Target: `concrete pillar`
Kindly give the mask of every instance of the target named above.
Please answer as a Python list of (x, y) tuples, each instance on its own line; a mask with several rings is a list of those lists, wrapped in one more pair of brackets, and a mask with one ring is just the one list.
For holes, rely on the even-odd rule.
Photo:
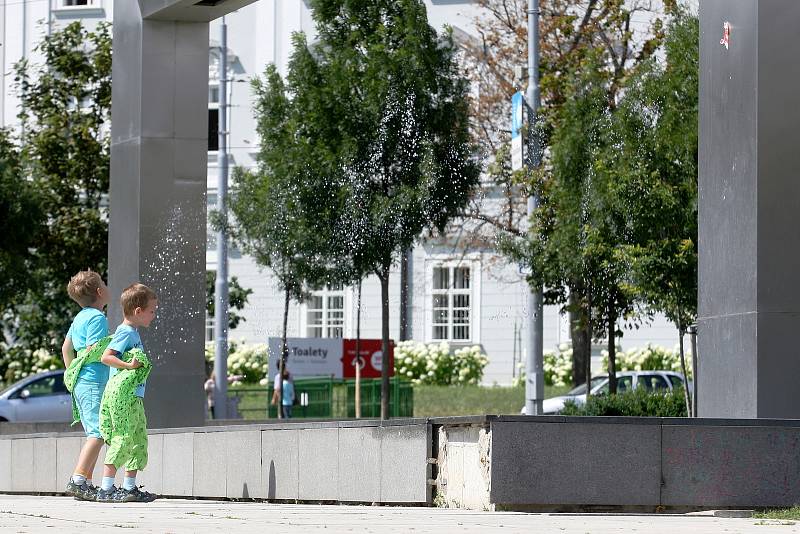
[(797, 38), (800, 4), (795, 0), (702, 0), (700, 6), (701, 30), (700, 144), (699, 151), (699, 414), (704, 417), (800, 418), (800, 402), (795, 391), (800, 371), (800, 355), (797, 340), (800, 329), (800, 172), (800, 106), (797, 102), (800, 91), (800, 42)]
[(118, 297), (124, 287), (138, 280), (152, 287), (159, 295), (158, 317), (149, 329), (141, 331), (146, 350), (157, 363), (148, 381), (145, 403), (150, 427), (202, 425), (204, 417), (204, 348), (208, 71), (209, 21), (254, 0), (220, 0), (199, 2), (195, 0), (114, 0), (111, 176), (109, 250), (109, 282), (113, 297), (108, 314), (112, 330), (123, 320)]

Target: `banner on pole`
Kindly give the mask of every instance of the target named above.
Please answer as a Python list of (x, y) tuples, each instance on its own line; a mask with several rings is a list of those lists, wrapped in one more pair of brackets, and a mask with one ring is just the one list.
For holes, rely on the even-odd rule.
[(521, 130), (524, 119), (524, 96), (522, 92), (517, 92), (512, 97), (511, 144), (511, 157), (512, 171), (520, 170), (523, 166), (523, 142)]

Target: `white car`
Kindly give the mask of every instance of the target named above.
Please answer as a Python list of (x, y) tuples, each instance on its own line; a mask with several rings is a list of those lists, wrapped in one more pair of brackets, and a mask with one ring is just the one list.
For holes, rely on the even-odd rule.
[[(679, 387), (684, 387), (684, 378), (682, 374), (671, 371), (654, 370), (656, 371), (630, 371), (617, 373), (617, 392), (622, 392), (643, 387), (649, 391), (670, 390)], [(586, 384), (582, 384), (564, 395), (543, 400), (543, 415), (549, 415), (558, 414), (563, 408), (567, 400), (571, 400), (579, 405), (585, 404), (586, 395)], [(609, 389), (608, 374), (592, 377), (591, 386), (591, 395), (598, 395), (607, 394)], [(526, 414), (524, 406), (521, 413)]]
[(0, 421), (17, 422), (72, 422), (72, 399), (63, 382), (64, 369), (36, 374), (19, 381), (0, 392)]

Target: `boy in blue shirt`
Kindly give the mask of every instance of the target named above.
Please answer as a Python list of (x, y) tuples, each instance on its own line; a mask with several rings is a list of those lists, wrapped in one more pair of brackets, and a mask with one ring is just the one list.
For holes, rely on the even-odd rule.
[[(99, 453), (103, 443), (99, 428), (100, 401), (109, 376), (108, 367), (98, 362), (84, 364), (80, 371), (72, 392), (87, 438), (81, 450), (77, 464), (64, 492), (81, 500), (95, 500), (97, 490), (91, 479)], [(99, 274), (90, 270), (80, 272), (71, 278), (67, 286), (67, 291), (71, 299), (80, 305), (82, 309), (74, 318), (62, 346), (62, 354), (65, 367), (69, 367), (78, 352), (90, 347), (108, 335), (108, 323), (103, 311), (109, 300), (108, 289)]]
[[(136, 387), (135, 394), (136, 400), (130, 408), (130, 419), (136, 419), (137, 435), (128, 437), (121, 446), (116, 443), (109, 442), (104, 464), (103, 480), (97, 495), (97, 502), (149, 502), (155, 499), (154, 495), (140, 491), (136, 485), (137, 471), (144, 468), (147, 462), (147, 441), (143, 402), (146, 383), (141, 383)], [(111, 341), (102, 356), (101, 361), (112, 368), (111, 377), (123, 369), (136, 369), (143, 365), (134, 358), (128, 363), (119, 358), (132, 349), (144, 349), (138, 330), (142, 327), (148, 327), (155, 317), (158, 301), (154, 291), (142, 283), (135, 283), (124, 290), (121, 299), (124, 321), (116, 330)], [(123, 465), (127, 466), (122, 487), (118, 489), (114, 486), (117, 469)]]

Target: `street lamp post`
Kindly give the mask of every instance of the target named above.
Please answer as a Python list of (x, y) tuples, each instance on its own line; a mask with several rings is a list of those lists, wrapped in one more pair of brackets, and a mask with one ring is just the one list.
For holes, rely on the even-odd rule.
[[(215, 374), (215, 417), (219, 419), (227, 419), (227, 367), (228, 345), (228, 248), (226, 228), (222, 227), (217, 231), (217, 266), (215, 284), (215, 360), (214, 364)], [(219, 168), (217, 190), (217, 209), (224, 218), (228, 185), (227, 138), (227, 26), (223, 16), (220, 31), (219, 91), (218, 164)]]
[[(526, 374), (526, 415), (541, 415), (544, 392), (543, 359), (543, 298), (541, 285), (528, 291), (527, 306), (530, 317), (528, 328)], [(526, 96), (528, 111), (528, 164), (530, 169), (541, 165), (541, 154), (535, 127), (536, 115), (540, 106), (539, 67), (539, 0), (528, 0), (527, 18), (528, 26), (528, 84)], [(535, 192), (528, 197), (527, 208), (528, 218), (532, 216), (538, 206), (538, 199)]]

